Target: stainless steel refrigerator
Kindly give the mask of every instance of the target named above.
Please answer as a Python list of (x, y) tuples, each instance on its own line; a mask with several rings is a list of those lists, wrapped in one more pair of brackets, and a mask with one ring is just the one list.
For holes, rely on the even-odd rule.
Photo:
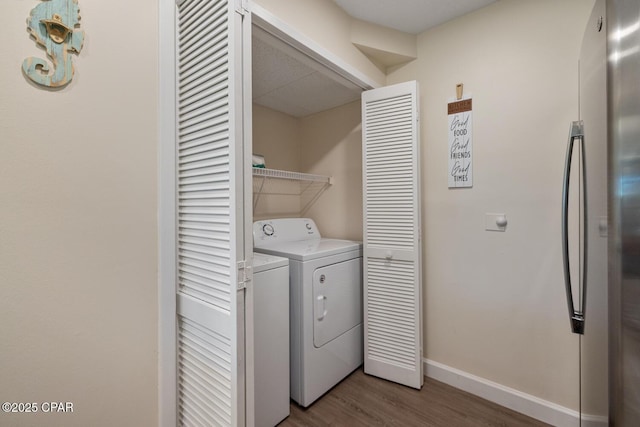
[(609, 412), (610, 424), (616, 426), (640, 426), (640, 0), (608, 0), (607, 5), (608, 33), (608, 156), (609, 244), (608, 248), (609, 308)]
[(581, 426), (640, 426), (640, 0), (597, 0), (584, 34), (579, 63), (579, 120), (571, 123), (568, 137), (562, 204), (563, 254), (569, 323), (572, 332), (579, 335), (579, 394), (580, 422)]
[(576, 360), (579, 369), (578, 402), (580, 425), (592, 427), (607, 425), (608, 411), (608, 385), (607, 254), (608, 229), (607, 222), (607, 63), (606, 4), (605, 0), (597, 0), (584, 32), (579, 60), (579, 120), (570, 123), (566, 155), (562, 205), (563, 255), (565, 282), (570, 331), (579, 336)]

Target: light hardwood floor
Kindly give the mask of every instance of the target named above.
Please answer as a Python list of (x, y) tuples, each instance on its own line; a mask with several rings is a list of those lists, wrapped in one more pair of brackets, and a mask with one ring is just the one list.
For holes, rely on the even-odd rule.
[(291, 415), (278, 426), (284, 427), (299, 426), (319, 427), (324, 426), (444, 426), (448, 427), (481, 426), (546, 426), (546, 424), (432, 379), (426, 378), (423, 388), (419, 391), (364, 374), (362, 369), (358, 369), (307, 409), (302, 408), (291, 402)]

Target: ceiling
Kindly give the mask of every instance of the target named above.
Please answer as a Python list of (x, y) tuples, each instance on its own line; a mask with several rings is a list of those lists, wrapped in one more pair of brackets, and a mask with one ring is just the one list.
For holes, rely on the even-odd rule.
[(252, 93), (254, 103), (296, 117), (302, 117), (339, 106), (360, 99), (361, 89), (319, 63), (264, 31), (254, 26), (252, 33)]
[(428, 29), (491, 4), (497, 0), (333, 0), (353, 18), (413, 34), (418, 34)]

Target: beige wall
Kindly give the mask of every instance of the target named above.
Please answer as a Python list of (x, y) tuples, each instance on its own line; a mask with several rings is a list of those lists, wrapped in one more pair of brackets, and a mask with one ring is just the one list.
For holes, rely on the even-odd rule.
[[(569, 332), (561, 266), (560, 209), (564, 151), (569, 122), (577, 118), (577, 62), (581, 38), (593, 1), (571, 0), (504, 0), (419, 35), (417, 61), (390, 74), (388, 84), (416, 78), (420, 84), (421, 109), (424, 259), (425, 354), (427, 358), (572, 409), (578, 407), (577, 337)], [(447, 186), (447, 130), (446, 104), (462, 81), (465, 92), (473, 95), (474, 117), (474, 188), (448, 190)], [(509, 221), (506, 233), (484, 231), (484, 214), (491, 212), (505, 213)]]
[(386, 74), (388, 69), (401, 64), (405, 64), (417, 58), (417, 36), (382, 26), (354, 19), (351, 24), (351, 42), (360, 50)]
[(360, 100), (346, 105), (302, 118), (301, 123), (302, 146), (301, 155), (301, 167), (303, 172), (333, 176), (334, 184), (325, 191), (318, 200), (308, 211), (307, 216), (313, 218), (324, 237), (348, 239), (362, 241), (362, 152), (361, 107)]
[(264, 155), (266, 167), (271, 169), (299, 171), (300, 165), (301, 137), (299, 120), (292, 116), (253, 103), (253, 121), (252, 125), (253, 137), (253, 153)]
[[(303, 216), (314, 219), (323, 235), (327, 237), (362, 240), (362, 198), (361, 115), (360, 101), (301, 118), (297, 118), (254, 104), (253, 109), (253, 152), (264, 155), (267, 168), (332, 176), (335, 183), (322, 193), (320, 197)], [(271, 218), (300, 216), (300, 210), (307, 199), (280, 194), (290, 191), (298, 191), (286, 182), (278, 182), (265, 189), (254, 210), (254, 220)], [(255, 189), (259, 184), (260, 180), (254, 180)]]
[[(264, 155), (266, 168), (289, 171), (300, 171), (300, 161), (301, 139), (299, 119), (291, 116), (253, 103), (253, 114), (252, 133), (253, 153)], [(253, 211), (253, 219), (258, 220), (274, 218), (299, 216), (300, 206), (300, 197), (291, 195), (298, 193), (299, 189), (296, 183), (287, 181), (275, 180), (267, 180), (261, 188), (261, 179), (254, 179), (254, 193), (261, 192)]]
[(0, 425), (61, 426), (157, 426), (157, 208), (156, 204), (157, 110), (157, 2), (150, 0), (136, 1), (80, 2), (82, 28), (87, 34), (82, 52), (73, 58), (77, 72), (73, 82), (61, 91), (53, 92), (34, 87), (22, 76), (21, 63), (26, 56), (44, 56), (26, 32), (25, 20), (39, 1), (3, 1), (0, 28), (3, 42), (0, 46), (0, 191), (0, 402), (73, 402), (73, 414), (0, 414)]

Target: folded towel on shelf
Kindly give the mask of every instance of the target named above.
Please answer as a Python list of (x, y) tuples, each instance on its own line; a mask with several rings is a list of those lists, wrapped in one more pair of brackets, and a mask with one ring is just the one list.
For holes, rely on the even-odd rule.
[(252, 157), (252, 163), (253, 167), (260, 168), (266, 168), (264, 156), (257, 154), (253, 154)]

